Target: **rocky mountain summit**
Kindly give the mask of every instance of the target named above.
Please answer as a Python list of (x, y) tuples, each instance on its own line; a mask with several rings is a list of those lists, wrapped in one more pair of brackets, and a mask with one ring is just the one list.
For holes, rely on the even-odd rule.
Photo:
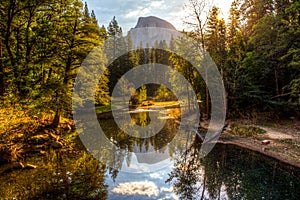
[(149, 16), (147, 17), (141, 17), (139, 18), (136, 26), (134, 27), (137, 28), (154, 27), (165, 28), (175, 30), (177, 29), (170, 23), (164, 20), (154, 16)]
[(172, 37), (176, 39), (179, 35), (179, 33), (173, 25), (165, 20), (159, 18), (154, 16), (151, 16), (147, 17), (141, 17), (139, 18), (136, 26), (130, 30), (130, 32), (134, 46), (139, 48), (142, 44), (143, 49), (144, 48), (149, 44), (151, 48), (156, 42), (165, 41), (168, 45), (171, 40)]

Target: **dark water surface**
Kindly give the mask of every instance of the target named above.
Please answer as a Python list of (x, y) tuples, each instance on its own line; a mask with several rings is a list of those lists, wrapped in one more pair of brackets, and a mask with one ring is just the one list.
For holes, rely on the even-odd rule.
[[(164, 128), (156, 135), (145, 139), (141, 139), (130, 136), (118, 129), (113, 119), (99, 121), (107, 137), (117, 146), (115, 150), (109, 149), (100, 153), (104, 155), (113, 153), (114, 159), (107, 160), (103, 159), (100, 162), (87, 152), (79, 140), (76, 144), (63, 150), (50, 150), (46, 156), (33, 155), (26, 162), (40, 166), (36, 169), (24, 170), (18, 170), (2, 174), (0, 178), (0, 199), (202, 199), (300, 199), (300, 170), (287, 165), (252, 151), (231, 145), (225, 145), (217, 144), (211, 153), (202, 160), (197, 157), (202, 143), (191, 131), (177, 131), (177, 125), (173, 119), (167, 119)], [(131, 114), (132, 118), (132, 123), (141, 126), (146, 126), (151, 121), (147, 112)], [(143, 155), (149, 151), (149, 155)]]

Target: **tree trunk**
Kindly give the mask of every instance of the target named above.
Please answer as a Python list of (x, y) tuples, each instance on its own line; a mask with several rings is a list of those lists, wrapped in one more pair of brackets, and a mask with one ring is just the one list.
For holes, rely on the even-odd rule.
[(206, 110), (207, 118), (211, 117), (210, 116), (209, 109), (209, 96), (208, 81), (207, 66), (205, 66), (205, 79), (206, 85), (205, 89), (206, 93)]
[(57, 109), (53, 120), (52, 125), (53, 128), (57, 128), (60, 122), (60, 113), (59, 109)]
[(5, 88), (4, 75), (4, 69), (2, 59), (3, 55), (2, 50), (2, 35), (0, 32), (0, 97), (3, 97), (5, 92)]
[(204, 198), (205, 191), (206, 185), (206, 172), (204, 171), (203, 185), (202, 193), (201, 194), (201, 198), (199, 199), (203, 200)]
[(274, 70), (275, 81), (276, 89), (276, 95), (279, 95), (280, 94), (279, 89), (279, 84), (278, 71), (278, 67), (276, 66)]

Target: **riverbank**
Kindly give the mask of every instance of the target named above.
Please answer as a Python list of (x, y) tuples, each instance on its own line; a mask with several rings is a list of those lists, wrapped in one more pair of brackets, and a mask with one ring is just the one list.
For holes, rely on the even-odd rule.
[(43, 157), (47, 155), (50, 150), (58, 150), (71, 147), (70, 137), (76, 137), (73, 120), (61, 117), (61, 122), (58, 127), (53, 127), (52, 125), (54, 113), (41, 113), (38, 115), (31, 115), (30, 110), (26, 110), (11, 108), (0, 108), (0, 174), (8, 171), (20, 169), (36, 169), (38, 163), (27, 163), (27, 158), (34, 156), (38, 157), (41, 156)]
[[(21, 168), (32, 167), (31, 163), (19, 163), (29, 155), (44, 155), (48, 149), (58, 149), (65, 148), (66, 146), (70, 147), (70, 137), (76, 137), (75, 128), (72, 120), (64, 120), (57, 129), (51, 129), (52, 116), (45, 115), (41, 118), (28, 116), (24, 113), (19, 111), (17, 116), (15, 110), (3, 109), (0, 112), (0, 119), (2, 119), (0, 125), (1, 129), (0, 134), (0, 165), (4, 163), (15, 163), (18, 165), (7, 165), (11, 168)], [(271, 120), (267, 121), (262, 118), (255, 120), (247, 120), (243, 119), (237, 120), (231, 120), (227, 122), (229, 125), (219, 138), (219, 143), (236, 145), (245, 148), (258, 152), (296, 167), (300, 168), (300, 121), (295, 119), (283, 120)], [(238, 135), (233, 133), (232, 129), (233, 125), (249, 126), (258, 128), (266, 131), (265, 133), (250, 135)], [(168, 107), (172, 108), (178, 106), (177, 104), (158, 103), (149, 107), (144, 105), (142, 108), (147, 108)], [(106, 119), (112, 117), (112, 113), (110, 111), (97, 114)], [(180, 115), (180, 113), (175, 113), (169, 108), (169, 115), (174, 116)], [(0, 172), (7, 171), (5, 166)], [(203, 127), (207, 127), (207, 123), (203, 122)]]
[[(226, 144), (231, 144), (235, 145), (255, 151), (276, 159), (296, 167), (300, 168), (300, 121), (296, 120), (285, 120), (278, 122), (266, 123), (264, 124), (247, 120), (241, 120), (237, 121), (230, 121), (228, 127), (222, 134), (219, 139), (219, 143)], [(260, 134), (247, 136), (243, 135), (237, 135), (232, 132), (231, 128), (233, 124), (241, 124), (245, 126), (250, 126), (257, 127), (261, 129), (267, 131), (263, 134)]]

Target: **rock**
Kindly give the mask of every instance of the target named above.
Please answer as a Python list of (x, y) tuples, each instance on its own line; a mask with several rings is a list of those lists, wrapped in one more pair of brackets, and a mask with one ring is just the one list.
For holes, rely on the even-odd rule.
[(263, 145), (267, 145), (270, 144), (270, 140), (264, 140), (260, 143)]
[(149, 16), (147, 17), (140, 17), (136, 26), (134, 27), (137, 28), (154, 27), (165, 28), (175, 30), (177, 29), (170, 23), (164, 20), (154, 16)]
[[(175, 28), (172, 24), (164, 20), (153, 16), (148, 16), (150, 17), (140, 17), (136, 26), (130, 30), (130, 32), (132, 39), (133, 45), (134, 47), (138, 47), (147, 48), (147, 44), (151, 47), (155, 46), (155, 42), (159, 43), (163, 41), (169, 44), (172, 38), (175, 39), (182, 35), (180, 35), (180, 34)], [(134, 104), (132, 100), (132, 104)]]
[(51, 147), (54, 149), (59, 149), (63, 147), (62, 143), (61, 143), (57, 141), (53, 141), (51, 144)]

